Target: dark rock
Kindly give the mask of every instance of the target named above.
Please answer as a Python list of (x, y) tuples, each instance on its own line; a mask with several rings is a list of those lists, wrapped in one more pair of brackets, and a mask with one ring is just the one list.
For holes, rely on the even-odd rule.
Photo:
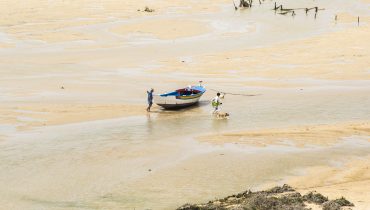
[(179, 210), (201, 210), (201, 208), (195, 205), (191, 204), (186, 204), (181, 207), (177, 209)]
[(328, 201), (328, 198), (319, 193), (313, 192), (311, 192), (303, 196), (303, 200), (308, 202), (311, 203), (319, 204), (323, 204), (323, 203)]
[(327, 201), (328, 199), (319, 193), (311, 192), (303, 196), (288, 185), (284, 185), (280, 187), (275, 187), (271, 189), (266, 191), (252, 192), (249, 190), (245, 191), (236, 195), (232, 195), (224, 198), (211, 201), (205, 204), (186, 204), (178, 208), (178, 210), (247, 210), (309, 210), (305, 206), (305, 202), (310, 202), (318, 204), (323, 204), (323, 210), (339, 210), (343, 206), (349, 206), (353, 204), (343, 198), (331, 201)]
[[(299, 193), (297, 194), (294, 193), (293, 195), (289, 195), (289, 194), (278, 197), (270, 196), (266, 194), (258, 194), (254, 196), (251, 197), (248, 202), (245, 203), (245, 209), (249, 209), (268, 210), (306, 210), (305, 206), (301, 198)], [(298, 195), (299, 197), (296, 196)]]
[(341, 206), (335, 202), (333, 201), (328, 201), (324, 203), (323, 206), (323, 210), (340, 210)]
[(337, 199), (333, 200), (333, 201), (341, 206), (354, 206), (354, 204), (350, 202), (346, 199), (343, 197), (339, 198), (341, 199)]
[(150, 9), (150, 8), (146, 6), (144, 10), (146, 12), (154, 12), (155, 10), (154, 9)]
[(266, 191), (268, 193), (279, 193), (290, 192), (294, 191), (294, 189), (288, 185), (286, 184), (285, 184), (281, 187), (279, 186), (272, 188), (271, 189)]
[(303, 202), (303, 200), (301, 194), (297, 192), (293, 192), (295, 193), (290, 193), (285, 195), (280, 198), (280, 200), (284, 205), (297, 204), (302, 204)]

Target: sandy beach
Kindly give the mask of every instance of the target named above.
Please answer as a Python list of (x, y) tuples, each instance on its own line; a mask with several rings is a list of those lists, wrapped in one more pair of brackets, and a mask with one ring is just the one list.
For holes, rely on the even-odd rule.
[[(113, 1), (83, 0), (38, 0), (18, 1), (2, 0), (0, 7), (0, 209), (175, 209), (186, 203), (202, 203), (248, 190), (260, 190), (287, 183), (302, 193), (317, 191), (333, 199), (344, 196), (355, 205), (352, 209), (366, 210), (370, 208), (370, 110), (370, 0), (343, 1), (276, 0), (286, 8), (321, 8), (317, 13), (298, 9), (295, 16), (274, 11), (274, 1), (262, 1), (251, 8), (234, 9), (233, 1), (217, 0), (192, 1), (138, 0)], [(207, 90), (196, 106), (180, 110), (165, 110), (155, 105), (150, 113), (146, 112), (146, 91), (153, 87), (156, 93), (163, 93), (192, 84), (197, 84), (201, 79)], [(227, 92), (221, 109), (231, 115), (228, 119), (213, 118), (210, 102), (218, 91)], [(146, 7), (153, 11), (145, 12)]]

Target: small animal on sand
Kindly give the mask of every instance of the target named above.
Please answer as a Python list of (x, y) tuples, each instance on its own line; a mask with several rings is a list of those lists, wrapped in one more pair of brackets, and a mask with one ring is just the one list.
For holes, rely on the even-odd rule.
[(225, 112), (216, 112), (215, 114), (218, 119), (226, 119), (229, 115), (230, 117), (229, 113)]

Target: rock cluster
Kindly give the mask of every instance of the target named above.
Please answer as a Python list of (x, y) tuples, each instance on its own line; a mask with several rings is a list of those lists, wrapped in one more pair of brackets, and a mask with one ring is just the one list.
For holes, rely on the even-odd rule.
[(264, 191), (253, 192), (249, 190), (238, 194), (219, 199), (203, 204), (186, 204), (178, 208), (178, 210), (250, 210), (307, 210), (311, 208), (306, 207), (306, 203), (313, 203), (321, 206), (325, 210), (339, 210), (343, 206), (352, 206), (354, 205), (344, 198), (329, 201), (327, 197), (315, 192), (311, 192), (303, 196), (288, 185), (283, 185)]

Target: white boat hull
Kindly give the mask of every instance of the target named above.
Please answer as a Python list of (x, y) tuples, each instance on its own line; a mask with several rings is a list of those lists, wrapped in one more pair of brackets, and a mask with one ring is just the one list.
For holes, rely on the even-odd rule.
[(200, 97), (189, 99), (183, 100), (185, 99), (178, 99), (174, 96), (165, 96), (155, 95), (153, 99), (156, 104), (165, 108), (180, 108), (189, 106), (197, 103), (200, 99)]

